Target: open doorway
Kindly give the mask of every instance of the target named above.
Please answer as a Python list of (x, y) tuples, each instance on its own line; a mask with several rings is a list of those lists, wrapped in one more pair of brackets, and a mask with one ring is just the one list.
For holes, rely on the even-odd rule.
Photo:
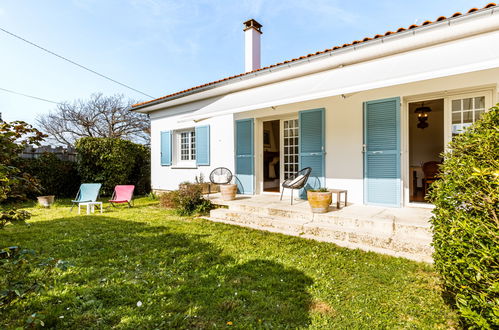
[(264, 121), (263, 124), (263, 179), (263, 191), (268, 192), (280, 192), (280, 120)]
[(427, 203), (426, 196), (432, 183), (438, 178), (438, 166), (442, 161), (441, 155), (444, 150), (444, 99), (437, 99), (418, 102), (409, 103), (409, 175), (409, 201)]

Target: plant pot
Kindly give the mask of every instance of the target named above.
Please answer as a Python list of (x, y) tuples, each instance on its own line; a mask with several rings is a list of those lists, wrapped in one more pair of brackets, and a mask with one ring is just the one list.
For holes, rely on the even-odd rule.
[(41, 196), (37, 197), (38, 202), (40, 206), (49, 208), (54, 202), (55, 195), (50, 195), (48, 196)]
[(329, 206), (331, 204), (332, 200), (332, 193), (330, 192), (307, 191), (307, 198), (310, 206), (313, 213), (324, 213), (328, 212)]
[(235, 199), (237, 191), (237, 185), (235, 184), (226, 184), (224, 185), (220, 185), (220, 189), (222, 197), (222, 200), (226, 201), (230, 201)]

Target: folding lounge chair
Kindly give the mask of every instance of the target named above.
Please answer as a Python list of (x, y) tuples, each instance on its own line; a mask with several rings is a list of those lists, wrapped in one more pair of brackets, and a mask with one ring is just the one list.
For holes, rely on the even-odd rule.
[(129, 207), (132, 207), (133, 199), (133, 194), (135, 187), (134, 185), (116, 185), (112, 196), (110, 201), (109, 199), (109, 201), (113, 207), (117, 207), (113, 204), (127, 203)]
[(75, 199), (71, 201), (72, 203), (71, 210), (71, 212), (75, 204), (94, 202), (96, 202), (99, 196), (100, 189), (102, 185), (103, 184), (97, 183), (83, 183), (82, 185), (81, 183), (79, 190)]

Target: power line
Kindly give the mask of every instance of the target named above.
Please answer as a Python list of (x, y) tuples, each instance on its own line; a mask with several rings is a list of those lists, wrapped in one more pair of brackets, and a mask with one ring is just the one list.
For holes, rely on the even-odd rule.
[(35, 96), (30, 95), (18, 92), (0, 87), (0, 90), (14, 94), (19, 95), (26, 97), (35, 99), (46, 102), (56, 104), (62, 104), (61, 102), (57, 102), (42, 98)]
[(152, 99), (156, 98), (136, 89), (125, 84), (117, 81), (111, 78), (97, 72), (89, 68), (75, 62), (63, 56), (57, 54), (45, 48), (34, 43), (19, 36), (0, 27), (0, 30), (12, 36), (25, 42), (46, 52), (57, 57), (66, 61), (81, 68), (97, 75), (108, 80), (118, 84), (124, 87), (146, 96)]

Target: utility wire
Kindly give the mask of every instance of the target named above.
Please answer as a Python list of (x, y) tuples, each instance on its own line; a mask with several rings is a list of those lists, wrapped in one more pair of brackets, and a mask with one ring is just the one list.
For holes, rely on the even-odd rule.
[(30, 98), (36, 99), (42, 101), (51, 103), (56, 104), (62, 104), (61, 102), (57, 102), (42, 98), (26, 94), (3, 88), (0, 87), (0, 90), (3, 91), (18, 95), (19, 95)]
[(97, 75), (108, 80), (118, 84), (124, 87), (146, 96), (152, 99), (156, 98), (136, 89), (120, 82), (113, 79), (97, 72), (89, 68), (75, 62), (63, 56), (57, 54), (45, 48), (34, 43), (19, 36), (0, 27), (0, 30), (10, 35), (27, 43), (44, 51), (59, 58), (68, 62), (81, 68)]

